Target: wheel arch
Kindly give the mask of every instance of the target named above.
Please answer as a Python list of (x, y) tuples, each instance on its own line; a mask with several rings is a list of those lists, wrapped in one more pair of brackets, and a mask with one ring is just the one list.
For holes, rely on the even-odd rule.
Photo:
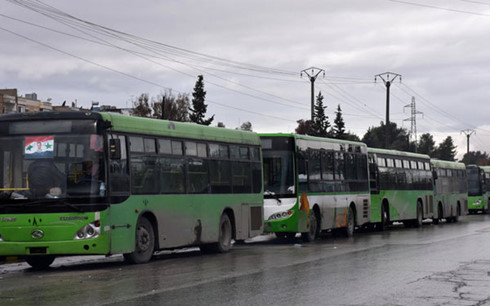
[(354, 216), (354, 225), (358, 225), (357, 213), (357, 209), (355, 204), (356, 203), (352, 202), (349, 204), (349, 208), (353, 210), (352, 211)]
[(155, 250), (160, 249), (158, 236), (159, 238), (158, 222), (156, 217), (152, 211), (146, 210), (145, 210), (138, 216), (137, 223), (141, 218), (145, 218), (151, 223), (153, 230), (154, 236)]
[(419, 206), (419, 204), (422, 212), (422, 218), (424, 218), (424, 203), (423, 198), (419, 197), (417, 199), (417, 210)]
[(382, 202), (381, 203), (381, 208), (383, 208), (384, 207), (387, 214), (387, 220), (390, 220), (390, 209), (389, 200), (387, 198), (383, 198)]
[[(441, 200), (440, 202), (439, 200), (437, 208), (438, 210), (437, 209), (438, 218), (440, 219), (444, 218), (444, 206)], [(441, 215), (439, 215), (439, 212), (441, 212)]]
[(236, 220), (234, 210), (230, 207), (226, 207), (222, 212), (219, 217), (222, 218), (220, 217), (224, 214), (226, 214), (230, 220), (232, 228), (232, 239), (236, 239), (236, 230), (237, 232), (236, 224)]
[(322, 224), (322, 220), (320, 206), (316, 203), (315, 203), (312, 208), (312, 210), (316, 217), (318, 226), (318, 230), (320, 231), (322, 230), (321, 226)]

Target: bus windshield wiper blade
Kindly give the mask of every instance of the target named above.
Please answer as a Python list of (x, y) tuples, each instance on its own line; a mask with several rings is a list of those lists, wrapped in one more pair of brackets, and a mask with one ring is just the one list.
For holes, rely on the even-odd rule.
[(265, 191), (264, 194), (264, 196), (270, 196), (277, 200), (280, 203), (282, 203), (278, 195), (274, 192), (269, 191)]
[(72, 209), (78, 212), (82, 212), (84, 211), (77, 206), (71, 203), (64, 201), (60, 201), (55, 203), (59, 204), (58, 203), (71, 208)]

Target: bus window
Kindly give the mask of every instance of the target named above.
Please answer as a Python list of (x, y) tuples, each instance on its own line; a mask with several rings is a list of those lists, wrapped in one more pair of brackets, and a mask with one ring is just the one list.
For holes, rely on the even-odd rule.
[(143, 138), (141, 137), (134, 136), (130, 136), (129, 138), (130, 148), (130, 152), (141, 153), (145, 152)]
[(149, 138), (144, 138), (144, 152), (149, 153), (156, 153), (156, 150), (155, 139)]
[(201, 159), (193, 159), (188, 159), (187, 166), (188, 184), (188, 188), (187, 193), (209, 193), (209, 184), (208, 167), (207, 160)]
[(185, 144), (185, 150), (186, 148), (185, 155), (188, 156), (197, 156), (197, 143), (195, 142), (186, 141)]
[(197, 156), (202, 158), (206, 158), (207, 156), (207, 145), (204, 143), (197, 143)]
[(158, 143), (159, 151), (160, 154), (172, 154), (172, 151), (171, 140), (167, 139), (158, 139)]

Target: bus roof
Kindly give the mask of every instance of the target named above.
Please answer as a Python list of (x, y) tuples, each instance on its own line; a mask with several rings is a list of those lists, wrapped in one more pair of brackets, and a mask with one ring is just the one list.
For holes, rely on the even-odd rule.
[(355, 141), (336, 139), (335, 138), (319, 137), (307, 135), (298, 134), (290, 133), (260, 133), (258, 134), (262, 137), (291, 137), (297, 139), (307, 140), (314, 141), (326, 142), (342, 144), (347, 144), (361, 146), (366, 146), (364, 143)]
[(432, 166), (438, 168), (460, 169), (466, 169), (466, 167), (464, 163), (458, 162), (441, 160), (435, 159), (431, 159), (430, 161)]
[(70, 111), (66, 112), (37, 112), (19, 113), (0, 115), (0, 121), (3, 122), (33, 120), (76, 120), (80, 119), (103, 120), (111, 124), (113, 131), (162, 136), (179, 137), (193, 139), (199, 139), (226, 142), (231, 142), (247, 144), (260, 145), (260, 139), (258, 134), (252, 132), (222, 128), (205, 126), (189, 123), (176, 122), (164, 120), (136, 117), (129, 116), (113, 113), (86, 111), (88, 112), (76, 111)]
[(395, 156), (404, 157), (416, 158), (425, 159), (430, 159), (429, 155), (410, 152), (406, 152), (402, 151), (392, 150), (368, 147), (368, 153), (372, 153), (379, 154)]
[(114, 131), (143, 134), (148, 134), (158, 136), (180, 137), (185, 138), (238, 143), (260, 145), (260, 140), (258, 134), (252, 132), (222, 128), (205, 126), (191, 123), (176, 122), (172, 121), (128, 116), (112, 113), (100, 113), (103, 119), (110, 122)]
[(480, 166), (481, 169), (485, 172), (489, 172), (490, 174), (490, 166)]

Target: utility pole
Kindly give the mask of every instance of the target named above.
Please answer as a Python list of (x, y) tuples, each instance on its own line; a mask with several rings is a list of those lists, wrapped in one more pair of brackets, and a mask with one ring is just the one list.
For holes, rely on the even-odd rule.
[(301, 71), (301, 78), (304, 72), (307, 76), (308, 76), (311, 83), (311, 122), (313, 122), (314, 118), (314, 83), (319, 74), (323, 72), (323, 77), (325, 77), (325, 71), (322, 69), (314, 67), (310, 67)]
[[(404, 106), (404, 111), (406, 107), (410, 107), (411, 109), (411, 117), (407, 119), (404, 119), (404, 121), (411, 121), (410, 137), (415, 143), (416, 146), (417, 144), (417, 137), (416, 120), (416, 116), (419, 114), (423, 114), (422, 112), (416, 111), (416, 108), (415, 97), (412, 97), (412, 102), (409, 104)], [(417, 152), (417, 145), (415, 148), (415, 152)]]
[(385, 147), (388, 148), (389, 138), (389, 128), (390, 122), (389, 117), (390, 87), (393, 81), (398, 77), (399, 77), (401, 83), (402, 75), (391, 72), (386, 72), (381, 74), (375, 75), (375, 81), (376, 83), (378, 77), (381, 78), (385, 85), (387, 90), (386, 93), (386, 120), (385, 125), (386, 125), (385, 129), (386, 129)]
[(461, 133), (465, 134), (467, 138), (467, 154), (469, 153), (470, 141), (470, 137), (474, 132), (476, 135), (476, 131), (468, 129), (466, 130), (462, 130)]

